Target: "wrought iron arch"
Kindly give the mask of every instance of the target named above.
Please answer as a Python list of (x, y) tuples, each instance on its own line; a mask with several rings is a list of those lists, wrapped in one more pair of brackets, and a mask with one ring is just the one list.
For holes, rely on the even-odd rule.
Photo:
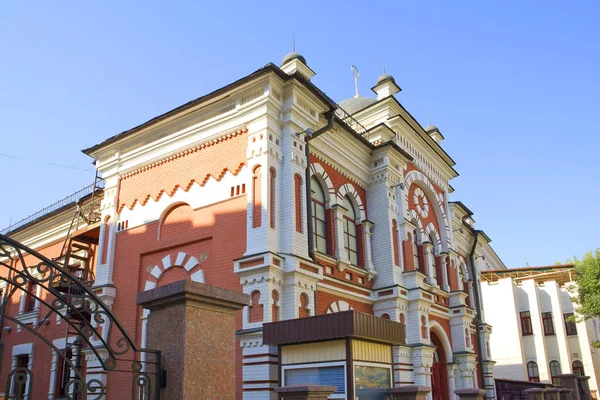
[[(103, 370), (108, 373), (131, 374), (131, 398), (137, 400), (159, 400), (161, 367), (160, 351), (155, 350), (139, 348), (131, 338), (111, 310), (92, 290), (88, 285), (58, 263), (51, 260), (17, 241), (0, 234), (0, 281), (5, 282), (5, 290), (0, 306), (1, 328), (9, 322), (30, 333), (55, 352), (69, 367), (73, 374), (66, 384), (65, 397), (70, 400), (93, 399), (102, 399), (106, 394), (106, 386), (102, 381), (92, 378), (86, 381), (81, 365), (67, 357), (67, 348), (77, 346), (79, 357), (82, 350), (91, 351), (97, 358)], [(7, 307), (13, 296), (18, 291), (25, 292), (48, 310), (37, 324), (26, 323), (7, 312)], [(65, 349), (60, 349), (50, 340), (40, 333), (39, 328), (53, 315), (57, 315), (66, 323), (67, 329)], [(23, 398), (13, 394), (16, 383), (29, 382), (27, 399), (32, 400), (33, 372), (29, 368), (17, 367), (7, 374), (5, 398), (9, 400)], [(0, 349), (4, 346), (0, 335)], [(27, 264), (26, 257), (33, 259)], [(75, 340), (69, 343), (70, 338)]]

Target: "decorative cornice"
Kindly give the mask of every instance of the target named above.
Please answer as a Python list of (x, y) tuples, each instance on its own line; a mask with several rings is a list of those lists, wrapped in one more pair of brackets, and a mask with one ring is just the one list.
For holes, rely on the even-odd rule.
[(248, 132), (247, 127), (239, 130), (226, 134), (209, 141), (181, 151), (178, 153), (161, 159), (134, 170), (128, 173), (121, 175), (121, 179), (124, 180), (130, 177), (162, 165), (166, 163), (186, 156), (211, 146), (213, 146), (222, 142)]

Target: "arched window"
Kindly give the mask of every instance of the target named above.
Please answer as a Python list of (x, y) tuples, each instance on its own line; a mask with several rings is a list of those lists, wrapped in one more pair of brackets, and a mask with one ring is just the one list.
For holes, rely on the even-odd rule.
[(309, 298), (307, 294), (306, 293), (302, 293), (301, 292), (300, 297), (299, 318), (309, 317), (310, 316), (309, 303)]
[(248, 322), (250, 323), (259, 322), (263, 321), (263, 306), (260, 302), (261, 296), (261, 292), (255, 289), (250, 296), (251, 302), (248, 309)]
[(390, 320), (390, 315), (386, 313), (385, 313), (381, 315), (381, 318), (385, 319)]
[(577, 360), (572, 363), (573, 373), (578, 375), (581, 376), (585, 376), (584, 369), (582, 362), (578, 360)]
[(344, 233), (344, 246), (349, 260), (352, 265), (358, 265), (358, 246), (356, 220), (356, 214), (353, 206), (348, 196), (345, 196), (343, 202), (343, 206), (346, 210), (343, 215)]
[(558, 361), (554, 360), (552, 361), (551, 361), (549, 365), (550, 367), (550, 371), (552, 382), (555, 385), (559, 386), (560, 384), (560, 380), (559, 375), (561, 375), (561, 369), (560, 364)]
[(430, 267), (430, 271), (431, 277), (435, 279), (436, 283), (437, 281), (437, 272), (435, 258), (435, 244), (436, 242), (432, 234), (429, 237), (429, 241), (431, 245), (428, 252), (428, 262)]
[(536, 362), (532, 361), (531, 361), (527, 363), (527, 365), (528, 377), (530, 382), (540, 382), (539, 376), (539, 372), (538, 367)]
[(312, 216), (314, 246), (317, 251), (323, 253), (327, 253), (327, 227), (326, 220), (325, 199), (325, 195), (321, 184), (314, 175), (311, 179), (311, 192)]
[(426, 316), (423, 315), (421, 318), (421, 335), (422, 339), (427, 339), (427, 320)]
[(417, 243), (417, 234), (416, 230), (414, 230), (412, 235), (412, 239), (411, 243), (413, 256), (414, 270), (418, 271), (420, 270), (419, 255), (419, 251)]

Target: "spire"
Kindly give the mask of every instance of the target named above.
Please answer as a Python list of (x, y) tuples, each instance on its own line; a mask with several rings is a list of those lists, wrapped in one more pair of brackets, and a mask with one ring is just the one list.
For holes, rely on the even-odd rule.
[(291, 50), (293, 50), (285, 56), (282, 61), (281, 68), (286, 73), (291, 75), (297, 72), (303, 75), (308, 79), (312, 78), (316, 74), (308, 66), (305, 58), (299, 53), (295, 51), (295, 36), (296, 35), (292, 34)]

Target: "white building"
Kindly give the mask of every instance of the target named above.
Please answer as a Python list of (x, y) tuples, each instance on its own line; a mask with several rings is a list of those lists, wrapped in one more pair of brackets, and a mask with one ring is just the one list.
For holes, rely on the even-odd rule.
[(569, 287), (574, 287), (573, 275), (575, 270), (572, 264), (554, 266), (501, 270), (482, 271), (481, 278), (482, 296), (486, 320), (494, 329), (491, 339), (492, 356), (496, 363), (494, 370), (494, 378), (521, 380), (528, 380), (534, 382), (557, 382), (557, 376), (564, 373), (577, 373), (590, 376), (589, 384), (592, 391), (597, 391), (598, 387), (597, 369), (600, 361), (600, 354), (591, 346), (591, 342), (598, 340), (598, 319), (593, 319), (580, 322), (571, 322), (568, 318), (574, 314), (574, 308)]

